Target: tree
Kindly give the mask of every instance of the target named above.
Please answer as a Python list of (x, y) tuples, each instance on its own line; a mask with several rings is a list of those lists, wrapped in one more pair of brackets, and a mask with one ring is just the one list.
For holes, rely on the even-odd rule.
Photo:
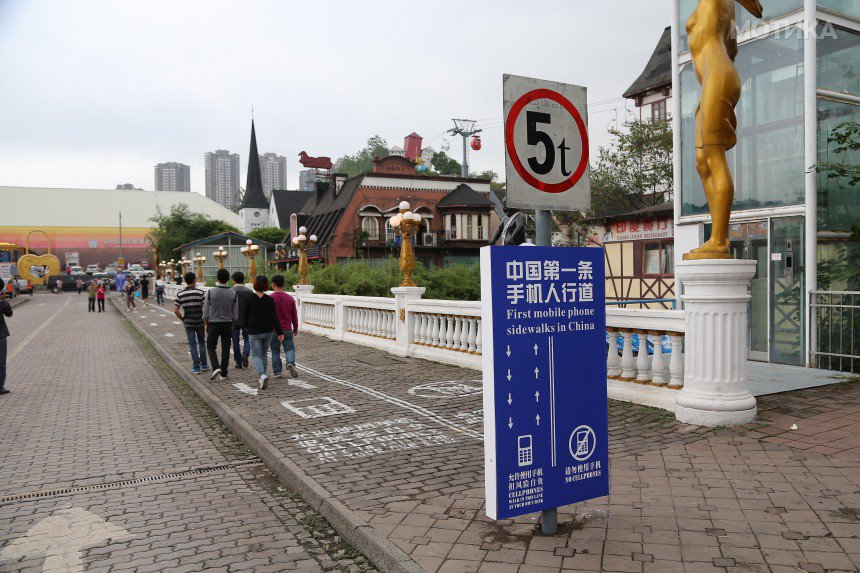
[(610, 148), (600, 148), (597, 163), (591, 171), (592, 209), (596, 216), (600, 216), (657, 205), (671, 199), (673, 186), (673, 136), (670, 122), (662, 120), (633, 121), (629, 126), (629, 130), (625, 132), (615, 129), (609, 131), (615, 139)]
[(337, 160), (335, 167), (336, 172), (347, 174), (350, 177), (354, 177), (371, 171), (373, 158), (383, 158), (389, 155), (388, 145), (385, 139), (378, 135), (374, 135), (368, 139), (364, 147), (354, 155), (346, 155)]
[(150, 219), (155, 225), (148, 235), (159, 247), (161, 259), (176, 258), (173, 254), (175, 249), (184, 244), (202, 239), (210, 236), (229, 231), (238, 232), (236, 228), (224, 221), (212, 219), (207, 215), (199, 213), (192, 213), (187, 205), (179, 204), (171, 207), (170, 214), (164, 214), (159, 210), (155, 216)]
[(261, 228), (255, 229), (245, 234), (249, 237), (257, 241), (267, 242), (271, 244), (278, 244), (283, 242), (287, 232), (281, 228), (273, 227), (265, 227)]
[(449, 157), (445, 152), (440, 151), (434, 154), (431, 159), (431, 165), (434, 171), (442, 175), (459, 176), (462, 174), (462, 165), (454, 159)]

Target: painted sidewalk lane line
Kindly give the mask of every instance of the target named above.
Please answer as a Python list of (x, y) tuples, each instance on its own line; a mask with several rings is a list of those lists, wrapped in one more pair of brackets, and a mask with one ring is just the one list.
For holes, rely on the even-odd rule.
[[(17, 343), (7, 356), (7, 364), (12, 362), (18, 355), (21, 351), (28, 347), (30, 343), (38, 337), (41, 332), (55, 320), (66, 308), (72, 299), (66, 299), (66, 300), (62, 307), (55, 312), (52, 316), (43, 322), (24, 339), (20, 342)], [(46, 303), (40, 303), (40, 307)]]

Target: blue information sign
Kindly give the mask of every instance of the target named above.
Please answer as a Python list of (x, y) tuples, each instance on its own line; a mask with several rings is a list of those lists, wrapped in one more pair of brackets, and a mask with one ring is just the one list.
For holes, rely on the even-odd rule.
[(485, 457), (487, 513), (492, 519), (503, 519), (609, 495), (605, 305), (603, 249), (593, 248), (505, 247), (481, 248)]

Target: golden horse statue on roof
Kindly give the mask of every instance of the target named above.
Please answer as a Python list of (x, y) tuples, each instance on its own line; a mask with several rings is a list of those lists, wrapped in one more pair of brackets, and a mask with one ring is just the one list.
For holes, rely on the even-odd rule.
[(728, 226), (734, 194), (734, 185), (725, 154), (737, 144), (736, 132), (737, 120), (734, 110), (740, 98), (741, 82), (734, 62), (737, 52), (735, 1), (759, 19), (764, 15), (760, 0), (699, 0), (697, 7), (686, 23), (690, 49), (697, 78), (702, 87), (700, 102), (696, 111), (696, 151), (697, 169), (703, 184), (713, 224), (711, 237), (706, 243), (683, 256), (687, 260), (732, 258), (729, 249)]

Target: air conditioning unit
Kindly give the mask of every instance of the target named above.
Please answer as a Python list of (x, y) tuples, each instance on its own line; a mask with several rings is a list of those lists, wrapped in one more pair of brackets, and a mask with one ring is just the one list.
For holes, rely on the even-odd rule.
[(434, 245), (435, 243), (435, 235), (432, 233), (423, 233), (422, 238), (422, 244), (425, 245)]

